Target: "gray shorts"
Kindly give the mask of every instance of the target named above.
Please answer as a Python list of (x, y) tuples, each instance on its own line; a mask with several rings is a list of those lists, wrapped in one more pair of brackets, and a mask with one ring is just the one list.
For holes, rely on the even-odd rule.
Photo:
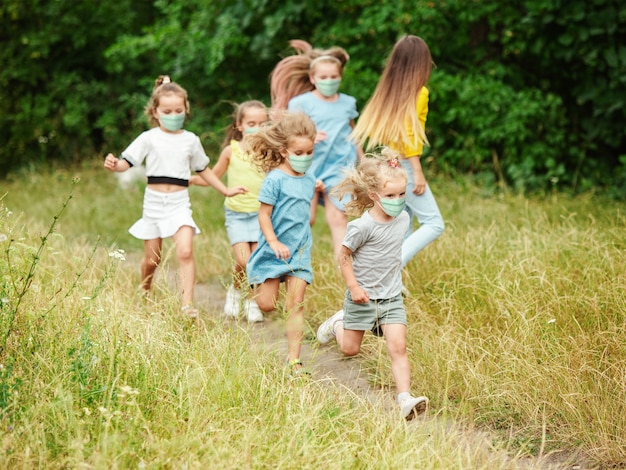
[(378, 336), (382, 335), (378, 325), (393, 324), (400, 324), (407, 325), (406, 313), (401, 294), (389, 299), (371, 300), (365, 304), (353, 303), (349, 290), (346, 293), (344, 301), (344, 312), (343, 327), (348, 330), (365, 331), (370, 330)]

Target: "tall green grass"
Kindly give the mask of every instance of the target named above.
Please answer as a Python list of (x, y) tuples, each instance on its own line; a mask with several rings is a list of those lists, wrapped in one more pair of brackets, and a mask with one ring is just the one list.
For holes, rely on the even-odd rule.
[[(0, 325), (8, 337), (0, 361), (0, 460), (5, 468), (316, 468), (322, 466), (337, 468), (564, 468), (568, 459), (550, 459), (549, 452), (583, 450), (592, 466), (624, 465), (626, 452), (626, 354), (624, 313), (626, 309), (625, 206), (590, 196), (570, 198), (556, 194), (541, 200), (508, 195), (483, 197), (479, 188), (448, 181), (431, 182), (447, 225), (444, 235), (410, 263), (403, 278), (411, 295), (406, 299), (414, 392), (431, 397), (430, 418), (406, 425), (390, 407), (373, 403), (324, 378), (294, 382), (286, 376), (283, 354), (262, 343), (247, 325), (221, 321), (217, 312), (209, 311), (197, 325), (178, 318), (178, 295), (159, 281), (151, 300), (137, 294), (139, 243), (126, 230), (140, 216), (142, 192), (118, 189), (115, 179), (97, 166), (71, 172), (30, 173), (2, 183), (0, 191)], [(199, 283), (217, 285), (229, 282), (230, 252), (223, 227), (222, 198), (211, 188), (191, 188), (194, 216), (204, 232), (194, 242)], [(307, 292), (306, 307), (309, 339), (320, 322), (340, 307), (344, 289), (321, 214), (315, 227), (314, 282)], [(371, 381), (385, 389), (394, 387), (383, 342), (367, 334), (361, 359)], [(167, 259), (163, 270), (176, 269)]]

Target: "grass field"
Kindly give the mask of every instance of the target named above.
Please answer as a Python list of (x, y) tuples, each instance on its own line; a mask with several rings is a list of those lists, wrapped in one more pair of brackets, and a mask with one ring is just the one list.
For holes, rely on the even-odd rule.
[[(285, 375), (284, 358), (256, 345), (246, 326), (220, 320), (216, 312), (207, 312), (201, 326), (193, 326), (178, 318), (178, 295), (161, 285), (147, 303), (137, 294), (139, 243), (126, 230), (141, 214), (142, 189), (119, 190), (114, 177), (95, 164), (81, 169), (24, 173), (0, 184), (0, 464), (5, 468), (410, 468), (430, 469), (571, 468), (570, 453), (581, 449), (590, 468), (626, 468), (626, 206), (594, 195), (575, 197), (553, 194), (541, 199), (492, 194), (465, 181), (432, 180), (431, 184), (447, 224), (445, 233), (408, 265), (403, 279), (411, 295), (406, 300), (414, 391), (431, 399), (429, 418), (410, 424), (325, 380), (293, 382)], [(194, 241), (199, 284), (226, 284), (230, 269), (230, 251), (223, 226), (222, 197), (210, 188), (191, 188), (194, 216), (204, 233)], [(321, 213), (315, 226), (314, 278), (305, 303), (309, 339), (321, 321), (336, 310), (343, 298), (343, 284), (332, 255), (329, 236)], [(379, 341), (368, 334), (361, 357), (373, 385), (392, 388), (389, 362)], [(544, 457), (554, 451), (565, 451), (557, 460)], [(477, 430), (489, 432), (487, 442), (477, 438)]]

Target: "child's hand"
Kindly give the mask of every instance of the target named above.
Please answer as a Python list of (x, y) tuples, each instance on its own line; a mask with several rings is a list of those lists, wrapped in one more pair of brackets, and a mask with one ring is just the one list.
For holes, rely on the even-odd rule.
[(110, 171), (115, 171), (116, 169), (118, 160), (113, 154), (109, 153), (106, 157), (104, 163), (104, 168)]
[(206, 186), (206, 182), (201, 177), (197, 175), (192, 175), (189, 180), (189, 184), (190, 186), (195, 185), (199, 185)]
[(324, 192), (326, 188), (325, 184), (320, 180), (316, 180), (315, 187), (315, 192)]
[(227, 190), (226, 197), (230, 197), (235, 196), (239, 194), (247, 193), (248, 189), (242, 186), (238, 186), (236, 187), (228, 188)]
[(327, 133), (324, 131), (318, 131), (316, 135), (314, 143), (316, 144), (327, 139)]
[(350, 294), (353, 302), (363, 304), (369, 302), (369, 296), (367, 292), (361, 287), (357, 285), (357, 286), (350, 288)]
[(415, 186), (413, 190), (413, 193), (418, 196), (423, 194), (426, 190), (426, 180), (424, 174), (422, 170), (414, 170), (414, 182)]
[(277, 259), (288, 259), (290, 256), (290, 252), (289, 248), (277, 240), (273, 240), (275, 241), (268, 242), (269, 245), (276, 255)]

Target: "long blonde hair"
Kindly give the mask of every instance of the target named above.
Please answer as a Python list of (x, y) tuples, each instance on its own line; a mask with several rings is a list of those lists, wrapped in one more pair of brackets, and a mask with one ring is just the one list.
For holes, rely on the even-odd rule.
[(314, 72), (314, 66), (321, 62), (332, 62), (337, 64), (341, 75), (349, 57), (348, 53), (341, 47), (333, 47), (324, 50), (312, 47), (308, 42), (301, 40), (291, 40), (289, 44), (298, 53), (286, 57), (279, 61), (270, 75), (270, 88), (272, 107), (276, 109), (286, 109), (290, 99), (311, 90), (315, 89), (309, 78), (310, 74)]
[[(374, 93), (363, 109), (351, 136), (355, 143), (363, 148), (370, 149), (383, 145), (399, 148), (403, 145), (414, 146), (419, 142), (429, 144), (426, 135), (417, 113), (417, 100), (429, 78), (433, 63), (429, 48), (423, 39), (408, 34), (397, 41), (390, 55)], [(407, 127), (412, 130), (413, 136), (410, 136)]]
[(366, 153), (357, 166), (345, 172), (345, 178), (332, 190), (332, 194), (341, 199), (347, 194), (351, 194), (351, 200), (345, 204), (344, 209), (345, 213), (350, 216), (359, 216), (367, 209), (375, 204), (368, 194), (380, 191), (388, 181), (401, 177), (408, 181), (407, 173), (398, 161), (398, 153), (388, 148), (384, 148), (380, 153)]
[(149, 122), (151, 126), (159, 126), (159, 122), (155, 114), (156, 108), (159, 106), (160, 98), (165, 95), (172, 94), (182, 97), (184, 100), (186, 117), (189, 117), (190, 113), (190, 104), (189, 104), (187, 91), (177, 83), (171, 81), (170, 77), (166, 75), (160, 75), (155, 81), (152, 93), (150, 98), (144, 109), (144, 113), (149, 117)]
[(262, 171), (267, 172), (277, 167), (285, 161), (285, 157), (281, 154), (281, 150), (288, 148), (291, 139), (297, 137), (305, 137), (314, 142), (317, 133), (315, 124), (307, 115), (301, 112), (272, 112), (272, 116), (276, 119), (272, 124), (262, 127), (257, 133), (245, 136), (242, 141), (242, 149), (251, 156), (254, 164), (259, 167)]

